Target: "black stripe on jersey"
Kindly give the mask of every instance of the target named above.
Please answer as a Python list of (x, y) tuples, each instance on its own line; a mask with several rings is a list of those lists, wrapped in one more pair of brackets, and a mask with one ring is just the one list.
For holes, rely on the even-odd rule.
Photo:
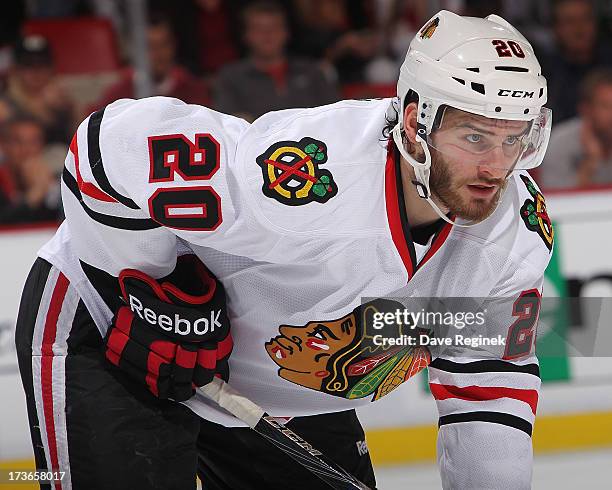
[(395, 167), (397, 196), (398, 198), (398, 207), (403, 234), (409, 251), (410, 257), (413, 267), (413, 271), (416, 272), (417, 266), (416, 252), (410, 230), (410, 226), (408, 221), (405, 203), (403, 185), (401, 175), (401, 170), (399, 150), (393, 144), (393, 159)]
[(530, 436), (532, 435), (532, 424), (522, 418), (505, 413), (485, 411), (477, 411), (473, 412), (469, 412), (456, 414), (446, 415), (439, 418), (438, 426), (440, 426), (458, 423), (475, 421), (493, 423), (499, 424), (515, 428), (524, 432)]
[(498, 372), (513, 372), (529, 374), (540, 377), (539, 366), (534, 363), (523, 365), (518, 365), (508, 362), (500, 360), (483, 360), (464, 363), (459, 363), (451, 361), (447, 359), (438, 358), (430, 363), (429, 367), (452, 373), (475, 373)]
[(159, 228), (161, 225), (148, 218), (138, 219), (140, 218), (125, 218), (112, 216), (96, 212), (87, 206), (84, 201), (76, 180), (72, 174), (65, 168), (62, 174), (62, 179), (67, 187), (77, 199), (82, 207), (89, 217), (97, 222), (110, 227), (133, 231), (141, 231)]
[[(103, 344), (102, 337), (82, 299), (80, 299), (76, 309), (69, 334), (67, 338), (67, 342), (69, 353), (73, 352), (77, 352), (85, 347), (96, 349), (100, 348)], [(66, 365), (70, 366), (71, 360), (71, 356), (66, 356)], [(68, 410), (67, 417), (68, 422), (70, 422), (70, 413)], [(68, 436), (69, 442), (71, 437), (70, 431), (68, 431)]]
[(111, 311), (115, 312), (119, 307), (123, 306), (122, 295), (118, 279), (118, 277), (114, 276), (103, 270), (80, 260), (81, 267), (87, 278), (93, 287)]
[(119, 193), (112, 187), (105, 172), (100, 147), (100, 129), (105, 107), (91, 114), (88, 124), (87, 142), (88, 152), (88, 158), (93, 176), (100, 188), (107, 194), (113, 197), (119, 202), (132, 209), (139, 209), (139, 207), (135, 202)]
[[(24, 287), (21, 299), (15, 332), (15, 339), (19, 369), (27, 403), (27, 411), (33, 448), (37, 469), (44, 471), (51, 469), (51, 465), (47, 462), (41, 437), (39, 420), (35, 402), (32, 360), (32, 351), (33, 335), (37, 316), (47, 280), (52, 266), (43, 259), (37, 258), (29, 274)], [(41, 483), (40, 488), (44, 490), (51, 489), (50, 485)]]

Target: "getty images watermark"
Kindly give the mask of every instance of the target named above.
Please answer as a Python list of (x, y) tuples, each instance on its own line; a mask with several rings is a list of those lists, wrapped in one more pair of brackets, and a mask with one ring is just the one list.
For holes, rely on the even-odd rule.
[(612, 297), (556, 297), (542, 298), (537, 290), (529, 289), (507, 297), (458, 297), (450, 298), (428, 297), (403, 297), (363, 298), (360, 306), (361, 344), (376, 352), (423, 346), (435, 351), (449, 353), (456, 357), (491, 356), (512, 359), (531, 354), (537, 350), (539, 356), (560, 358), (575, 357), (612, 357)]
[(371, 326), (374, 331), (383, 331), (390, 327), (394, 327), (401, 331), (409, 329), (410, 333), (403, 333), (399, 335), (389, 337), (384, 333), (374, 333), (371, 340), (374, 345), (385, 347), (396, 346), (465, 346), (469, 347), (488, 346), (506, 346), (506, 337), (499, 334), (493, 337), (481, 334), (475, 335), (461, 333), (439, 336), (432, 334), (443, 326), (446, 333), (450, 327), (462, 331), (467, 327), (470, 332), (472, 327), (484, 327), (486, 322), (486, 309), (479, 311), (428, 311), (422, 308), (418, 311), (411, 311), (406, 308), (396, 308), (395, 311), (378, 311), (373, 313), (371, 317)]

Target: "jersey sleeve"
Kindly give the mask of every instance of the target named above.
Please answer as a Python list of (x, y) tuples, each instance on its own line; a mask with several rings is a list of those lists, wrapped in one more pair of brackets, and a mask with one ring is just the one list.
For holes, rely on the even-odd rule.
[(201, 107), (163, 96), (139, 100), (121, 99), (90, 115), (79, 127), (71, 144), (64, 171), (62, 190), (66, 217), (74, 244), (80, 259), (112, 275), (127, 267), (138, 268), (158, 278), (174, 269), (178, 245), (181, 241), (255, 259), (265, 259), (274, 245), (274, 234), (265, 232), (256, 220), (254, 209), (245, 204), (235, 162), (236, 144), (248, 125), (245, 121)]
[[(486, 326), (480, 331), (485, 338), (495, 338), (498, 334), (503, 341), (499, 345), (482, 347), (453, 347), (433, 360), (428, 369), (430, 390), (435, 399), (439, 413), (438, 460), (444, 489), (504, 488), (531, 489), (532, 453), (531, 436), (537, 408), (540, 385), (539, 367), (534, 347), (545, 263), (539, 273), (524, 267), (513, 270), (506, 278), (502, 278), (485, 303)], [(478, 334), (478, 330), (464, 335)]]

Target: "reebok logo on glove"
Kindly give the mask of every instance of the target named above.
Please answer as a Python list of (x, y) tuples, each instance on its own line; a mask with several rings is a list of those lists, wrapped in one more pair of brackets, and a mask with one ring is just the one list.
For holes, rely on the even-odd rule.
[(193, 396), (196, 387), (207, 385), (216, 375), (227, 381), (229, 374), (228, 358), (232, 350), (232, 340), (223, 285), (212, 275), (195, 255), (188, 254), (177, 258), (176, 269), (170, 274), (159, 281), (136, 269), (122, 269), (118, 277), (122, 303), (115, 312), (104, 340), (106, 359), (133, 380), (144, 385), (156, 398), (183, 401)]
[(189, 319), (181, 318), (177, 312), (173, 318), (163, 314), (157, 315), (155, 311), (149, 308), (144, 307), (141, 301), (133, 295), (129, 293), (129, 306), (131, 310), (141, 318), (152, 325), (155, 325), (168, 332), (173, 332), (179, 335), (187, 336), (192, 334), (192, 328), (195, 335), (203, 335), (214, 332), (216, 328), (219, 329), (223, 326), (220, 321), (221, 310), (210, 310), (210, 319), (203, 317), (197, 319), (192, 322)]

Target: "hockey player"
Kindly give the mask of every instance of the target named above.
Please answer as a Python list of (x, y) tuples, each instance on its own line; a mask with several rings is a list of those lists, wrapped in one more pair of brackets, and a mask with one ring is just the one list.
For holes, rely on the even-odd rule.
[[(292, 417), (289, 426), (368, 485), (375, 486), (370, 459), (362, 449), (363, 431), (352, 409), (382, 397), (429, 364), (429, 382), (439, 410), (438, 460), (444, 488), (530, 488), (531, 438), (540, 382), (534, 344), (543, 274), (552, 250), (553, 232), (543, 196), (525, 170), (540, 164), (548, 142), (551, 112), (546, 109), (546, 83), (532, 49), (524, 37), (500, 17), (466, 18), (441, 10), (415, 36), (400, 72), (397, 99), (341, 102), (317, 108), (280, 111), (262, 116), (252, 124), (170, 98), (117, 101), (87, 118), (78, 128), (66, 161), (62, 186), (66, 221), (40, 253), (24, 289), (17, 330), (17, 344), (38, 467), (67, 471), (60, 488), (193, 488), (196, 470), (207, 489), (320, 488), (323, 484), (219, 408), (191, 389), (207, 383), (215, 372), (228, 378), (227, 360), (231, 346), (222, 292), (225, 287), (233, 344), (228, 383), (275, 416)], [(404, 298), (437, 297), (511, 298), (495, 307), (479, 334), (502, 335), (506, 345), (464, 350), (456, 346), (445, 350), (370, 345), (367, 318), (379, 318), (395, 300), (361, 301), (387, 295)]]

